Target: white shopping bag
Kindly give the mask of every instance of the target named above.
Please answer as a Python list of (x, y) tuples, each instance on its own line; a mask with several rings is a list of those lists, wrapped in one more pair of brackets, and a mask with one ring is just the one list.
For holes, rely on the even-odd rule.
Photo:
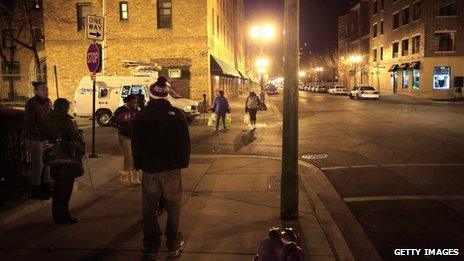
[(251, 121), (250, 123), (250, 117), (248, 113), (246, 114), (245, 115), (243, 120), (244, 124), (249, 125), (250, 125)]

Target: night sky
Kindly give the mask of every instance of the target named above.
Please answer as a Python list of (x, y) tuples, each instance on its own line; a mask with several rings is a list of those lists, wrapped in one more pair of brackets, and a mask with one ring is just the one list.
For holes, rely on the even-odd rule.
[[(307, 43), (306, 54), (310, 51), (315, 54), (321, 54), (327, 52), (332, 52), (337, 49), (338, 25), (338, 17), (346, 13), (349, 7), (350, 0), (300, 0), (300, 46), (304, 48), (304, 43)], [(282, 24), (283, 16), (283, 6), (284, 0), (244, 0), (246, 7), (246, 15), (248, 22), (252, 24), (256, 21), (260, 21), (269, 19), (277, 23)]]

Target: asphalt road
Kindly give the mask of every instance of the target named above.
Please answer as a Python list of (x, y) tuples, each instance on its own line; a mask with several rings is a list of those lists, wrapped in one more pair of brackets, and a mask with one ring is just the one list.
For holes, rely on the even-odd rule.
[[(300, 92), (299, 116), (300, 120), (299, 154), (326, 155), (325, 159), (307, 160), (321, 169), (343, 200), (384, 260), (394, 259), (394, 248), (444, 248), (459, 249), (462, 258), (464, 254), (464, 106), (444, 104), (423, 103), (411, 103), (398, 100), (357, 101), (341, 96)], [(281, 152), (281, 118), (258, 114), (258, 122), (263, 125), (254, 132), (237, 123), (241, 115), (235, 116), (231, 130), (217, 134), (204, 127), (205, 123), (198, 122), (190, 128), (193, 142), (192, 149), (194, 153), (219, 153), (262, 154), (279, 156)], [(116, 131), (111, 128), (97, 128), (97, 153), (119, 154)], [(330, 204), (326, 206), (334, 217), (349, 245), (353, 244), (356, 237), (344, 229), (335, 210)], [(282, 94), (272, 98), (282, 112)], [(84, 126), (88, 143), (90, 146), (90, 129)], [(428, 257), (424, 260), (436, 260), (440, 257)], [(354, 255), (363, 249), (356, 248)]]
[[(300, 125), (299, 130), (300, 154), (326, 154), (328, 158), (308, 161), (322, 169), (326, 176), (352, 212), (384, 260), (395, 259), (394, 248), (442, 248), (460, 249), (461, 259), (464, 254), (464, 106), (441, 104), (411, 104), (393, 100), (357, 101), (341, 96), (300, 92), (300, 104), (299, 108)], [(282, 96), (275, 98), (278, 108), (282, 111)], [(440, 259), (440, 257), (422, 257), (426, 260)], [(351, 235), (342, 231), (348, 242)]]

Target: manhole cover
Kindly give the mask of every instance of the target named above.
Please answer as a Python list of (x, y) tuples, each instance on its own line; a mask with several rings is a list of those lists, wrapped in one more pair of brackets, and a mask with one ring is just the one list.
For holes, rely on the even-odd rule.
[(309, 160), (313, 160), (324, 159), (328, 157), (328, 155), (326, 154), (320, 153), (318, 154), (304, 154), (301, 156), (303, 160), (304, 159)]

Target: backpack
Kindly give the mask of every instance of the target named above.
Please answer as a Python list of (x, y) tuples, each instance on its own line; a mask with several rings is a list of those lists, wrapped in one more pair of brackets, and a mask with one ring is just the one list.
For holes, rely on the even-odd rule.
[[(85, 144), (80, 144), (73, 141), (63, 140), (60, 136), (54, 140), (50, 140), (44, 141), (44, 146), (43, 159), (45, 166), (49, 166), (53, 168), (59, 167), (67, 169), (65, 174), (64, 172), (64, 176), (81, 177), (84, 173), (84, 168), (83, 170), (82, 160), (85, 153)], [(51, 177), (57, 179), (61, 179), (64, 177)]]
[(257, 97), (249, 97), (247, 101), (247, 108), (250, 109), (257, 109), (258, 107), (258, 101)]

